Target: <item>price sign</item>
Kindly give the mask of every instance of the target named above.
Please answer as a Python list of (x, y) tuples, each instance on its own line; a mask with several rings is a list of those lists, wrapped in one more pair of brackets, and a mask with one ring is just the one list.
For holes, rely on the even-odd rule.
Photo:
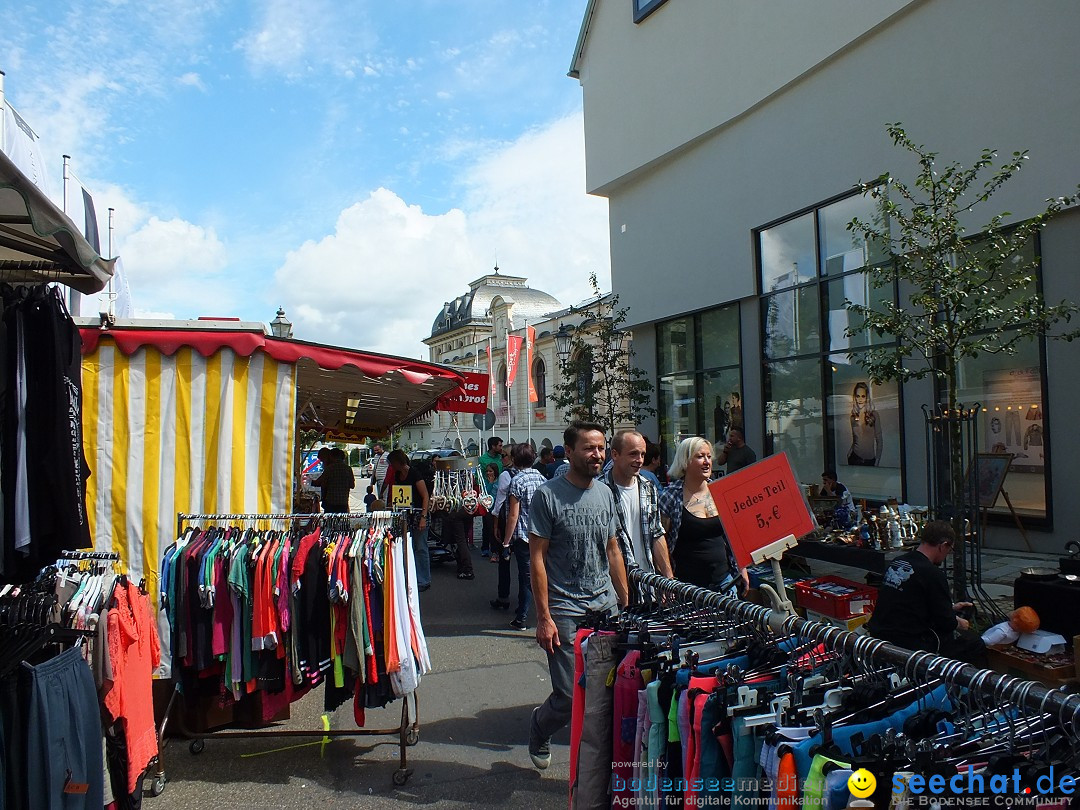
[(392, 508), (411, 508), (413, 505), (413, 489), (412, 485), (396, 485), (392, 485), (391, 496), (391, 504)]
[(807, 534), (815, 528), (815, 521), (807, 506), (786, 454), (781, 453), (746, 467), (713, 483), (709, 487), (737, 561), (741, 567), (753, 564), (752, 553), (790, 535), (797, 537)]

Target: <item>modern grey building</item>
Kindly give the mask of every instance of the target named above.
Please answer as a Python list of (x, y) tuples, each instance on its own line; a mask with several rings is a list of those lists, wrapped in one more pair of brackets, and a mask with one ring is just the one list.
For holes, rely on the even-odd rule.
[[(788, 451), (802, 482), (816, 483), (823, 469), (834, 466), (857, 497), (928, 502), (928, 464), (923, 409), (939, 397), (930, 381), (871, 386), (856, 358), (866, 339), (844, 337), (850, 319), (842, 301), (869, 298), (865, 269), (875, 258), (843, 226), (870, 208), (856, 186), (888, 171), (910, 180), (918, 167), (887, 137), (886, 124), (901, 121), (915, 142), (969, 166), (986, 146), (1007, 154), (1027, 148), (1031, 158), (1021, 173), (990, 200), (979, 220), (1007, 210), (1016, 222), (1043, 210), (1047, 198), (1074, 193), (1080, 178), (1080, 86), (1074, 72), (1080, 5), (1073, 0), (1048, 0), (1035, 4), (995, 0), (818, 0), (589, 0), (570, 70), (583, 89), (588, 192), (609, 199), (613, 291), (629, 309), (638, 360), (658, 381), (658, 423), (645, 429), (661, 436), (669, 447), (683, 433), (715, 437), (741, 416), (750, 445), (763, 452)], [(980, 403), (980, 450), (1014, 456), (1005, 486), (1036, 550), (1059, 550), (1080, 523), (1079, 433), (1072, 424), (1080, 390), (1077, 344), (1035, 340), (1012, 356), (983, 356), (964, 364), (959, 394), (964, 403)], [(1051, 223), (1039, 239), (1040, 286), (1048, 301), (1080, 301), (1080, 211), (1072, 209)], [(1001, 500), (988, 536), (991, 546), (1024, 547)]]

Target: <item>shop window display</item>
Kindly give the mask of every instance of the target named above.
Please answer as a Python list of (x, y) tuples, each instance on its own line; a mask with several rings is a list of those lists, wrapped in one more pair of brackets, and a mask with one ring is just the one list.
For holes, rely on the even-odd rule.
[[(1015, 355), (984, 355), (963, 362), (960, 369), (960, 401), (980, 404), (980, 420), (978, 425), (980, 453), (1011, 454), (1012, 460), (1003, 487), (1021, 517), (1047, 518), (1047, 484), (1045, 472), (1049, 447), (1049, 436), (1044, 405), (1039, 342), (1031, 341), (1022, 344)], [(991, 512), (1008, 515), (1008, 509), (1002, 498)]]
[(658, 393), (659, 440), (662, 446), (664, 463), (669, 463), (674, 448), (683, 437), (699, 435), (722, 445), (724, 435), (731, 425), (744, 425), (741, 374), (740, 316), (738, 304), (733, 304), (657, 324), (657, 364), (660, 377)]

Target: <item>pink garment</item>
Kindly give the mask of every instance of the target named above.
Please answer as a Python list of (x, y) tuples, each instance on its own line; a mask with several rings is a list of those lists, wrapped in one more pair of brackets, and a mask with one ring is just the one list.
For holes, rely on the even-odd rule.
[(115, 605), (108, 613), (108, 639), (113, 678), (103, 686), (105, 708), (124, 728), (128, 751), (127, 793), (134, 793), (141, 775), (158, 752), (158, 743), (153, 711), (152, 672), (160, 663), (160, 648), (156, 625), (147, 595), (140, 592), (133, 583), (116, 585), (114, 592)]
[(212, 655), (217, 656), (225, 656), (229, 651), (234, 613), (228, 585), (228, 566), (229, 560), (226, 554), (220, 553), (214, 561), (214, 600), (212, 634)]
[(630, 650), (622, 660), (617, 669), (613, 699), (613, 746), (612, 750), (613, 774), (628, 783), (633, 779), (633, 764), (637, 759), (634, 745), (637, 726), (638, 704), (638, 692), (644, 686), (641, 674), (637, 666), (640, 656), (640, 650)]
[(569, 784), (572, 789), (575, 784), (578, 764), (578, 750), (583, 727), (585, 707), (585, 690), (582, 684), (582, 680), (584, 673), (584, 658), (581, 646), (583, 641), (593, 633), (591, 629), (586, 628), (577, 630), (574, 641), (574, 673), (571, 722), (569, 773)]

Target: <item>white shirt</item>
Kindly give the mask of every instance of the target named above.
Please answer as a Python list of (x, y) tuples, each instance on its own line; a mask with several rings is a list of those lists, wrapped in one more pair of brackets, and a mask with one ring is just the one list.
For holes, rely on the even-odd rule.
[(383, 490), (383, 484), (385, 480), (388, 467), (388, 455), (385, 451), (377, 457), (373, 465), (372, 484), (375, 488), (376, 496), (385, 497)]
[(640, 516), (640, 498), (638, 477), (634, 476), (632, 484), (626, 487), (616, 484), (617, 489), (621, 503), (622, 512), (626, 522), (625, 530), (629, 534), (634, 561), (642, 570), (652, 573), (653, 569), (650, 563), (650, 556), (645, 549)]

